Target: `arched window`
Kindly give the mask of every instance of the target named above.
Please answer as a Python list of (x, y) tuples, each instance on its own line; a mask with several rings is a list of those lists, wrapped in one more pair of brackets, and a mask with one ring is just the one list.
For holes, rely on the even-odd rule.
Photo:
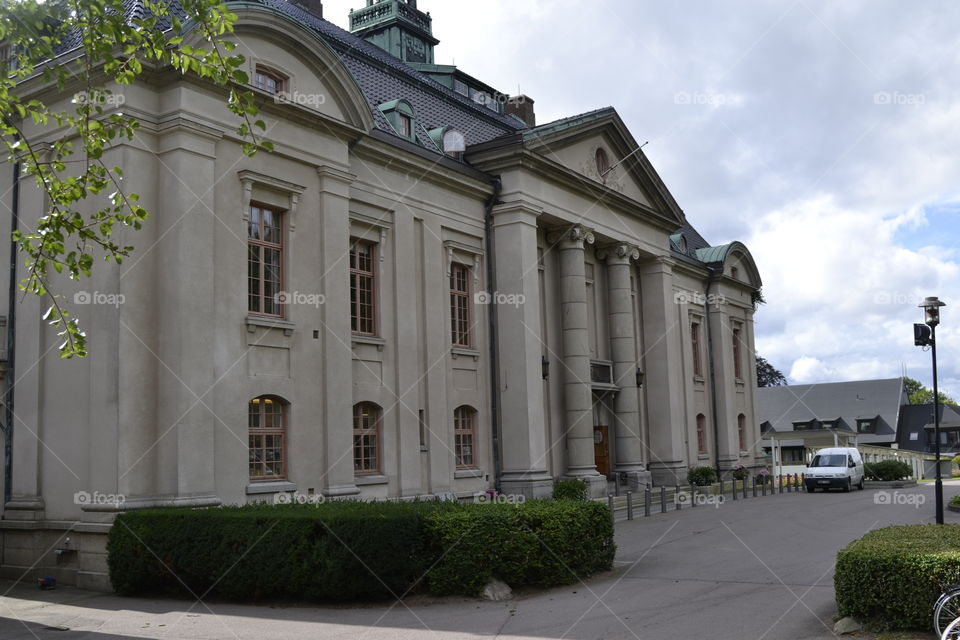
[(380, 438), (382, 411), (378, 405), (368, 402), (361, 402), (353, 406), (353, 434), (354, 468), (356, 474), (372, 474), (381, 472)]
[(266, 395), (249, 400), (248, 408), (249, 476), (251, 481), (264, 481), (286, 479), (286, 440), (288, 412), (288, 406), (282, 399)]
[(608, 155), (603, 148), (598, 148), (595, 155), (596, 165), (598, 173), (601, 178), (609, 171), (610, 167)]
[(455, 455), (457, 468), (476, 468), (475, 434), (476, 422), (476, 411), (470, 406), (464, 405), (455, 409), (454, 416)]
[(704, 414), (697, 414), (696, 419), (697, 440), (698, 446), (698, 453), (703, 454), (708, 453), (707, 445), (706, 422)]
[(739, 445), (740, 451), (747, 451), (746, 430), (746, 418), (744, 414), (738, 414), (738, 431)]

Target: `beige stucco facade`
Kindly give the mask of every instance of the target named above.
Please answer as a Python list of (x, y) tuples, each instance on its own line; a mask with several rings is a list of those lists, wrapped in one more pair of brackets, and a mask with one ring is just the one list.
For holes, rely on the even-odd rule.
[[(41, 320), (43, 301), (26, 295), (16, 304), (12, 481), (0, 521), (4, 575), (49, 574), (83, 586), (107, 588), (104, 538), (116, 511), (151, 506), (203, 506), (271, 500), (280, 492), (372, 499), (446, 495), (464, 499), (488, 490), (547, 497), (555, 479), (582, 477), (600, 497), (615, 472), (632, 485), (684, 483), (688, 467), (760, 465), (753, 357), (753, 296), (761, 282), (746, 247), (733, 243), (710, 265), (676, 249), (684, 215), (641, 153), (601, 178), (596, 165), (597, 148), (620, 160), (638, 147), (614, 111), (469, 146), (463, 163), (376, 132), (367, 101), (344, 65), (316, 34), (273, 13), (250, 8), (241, 11), (237, 39), (248, 53), (251, 74), (259, 61), (285, 72), (296, 92), (325, 96), (322, 105), (277, 104), (263, 95), (263, 118), (276, 152), (245, 156), (222, 90), (164, 69), (150, 74), (148, 81), (115, 90), (142, 125), (134, 140), (119, 143), (108, 155), (151, 216), (142, 230), (121, 232), (137, 250), (121, 265), (99, 263), (88, 281), (55, 283), (87, 331), (90, 356), (79, 361), (58, 359), (56, 332)], [(282, 212), (283, 288), (290, 296), (279, 319), (248, 312), (248, 228), (251, 204)], [(284, 480), (250, 481), (248, 402), (262, 395), (281, 399), (287, 410)], [(349, 253), (352, 237), (375, 244), (375, 336), (351, 332)], [(353, 406), (363, 402), (381, 407), (379, 473), (354, 473)], [(450, 269), (454, 263), (470, 269), (471, 346), (451, 347)], [(453, 414), (462, 405), (475, 411), (474, 464), (457, 468)], [(42, 193), (24, 179), (18, 206), (22, 225), (29, 225), (45, 210)], [(694, 375), (691, 324), (700, 324), (701, 374)], [(706, 417), (706, 450), (698, 444), (697, 414)], [(740, 378), (734, 374), (734, 329), (740, 343)]]

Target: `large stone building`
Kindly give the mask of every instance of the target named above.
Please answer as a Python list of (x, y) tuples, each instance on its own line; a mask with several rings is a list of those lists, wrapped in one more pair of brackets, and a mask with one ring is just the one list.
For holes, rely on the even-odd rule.
[[(170, 69), (153, 70), (138, 84), (114, 88), (142, 125), (135, 140), (116, 144), (108, 158), (152, 215), (145, 228), (122, 239), (138, 249), (121, 267), (100, 264), (80, 292), (60, 283), (88, 332), (89, 358), (60, 361), (55, 332), (41, 320), (43, 301), (30, 296), (4, 310), (16, 337), (7, 347), (7, 380), (15, 380), (5, 428), (13, 439), (1, 523), (4, 571), (15, 576), (32, 565), (84, 586), (106, 586), (102, 538), (117, 510), (166, 505), (201, 506), (268, 500), (283, 492), (366, 499), (433, 495), (466, 498), (484, 490), (546, 497), (557, 478), (582, 478), (599, 497), (614, 473), (633, 484), (683, 482), (689, 466), (760, 465), (752, 317), (762, 280), (745, 245), (711, 246), (694, 230), (614, 109), (606, 108), (537, 126), (530, 98), (503, 94), (454, 67), (434, 64), (431, 19), (413, 0), (372, 0), (350, 15), (352, 34), (322, 19), (319, 0), (301, 6), (279, 0), (237, 2), (236, 34), (276, 152), (246, 157), (222, 88)], [(43, 195), (25, 180), (16, 199), (4, 198), (25, 226), (44, 210)], [(31, 80), (22, 91), (45, 91)]]

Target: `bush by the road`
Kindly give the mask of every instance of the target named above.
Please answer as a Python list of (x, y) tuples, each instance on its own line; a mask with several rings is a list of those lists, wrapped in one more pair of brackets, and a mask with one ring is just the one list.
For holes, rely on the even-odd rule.
[(913, 472), (912, 468), (906, 463), (896, 460), (884, 460), (879, 462), (867, 463), (864, 466), (865, 475), (871, 480), (888, 481), (894, 481), (906, 479), (911, 477)]
[(699, 467), (694, 467), (689, 470), (687, 476), (688, 483), (697, 486), (706, 486), (716, 482), (717, 477), (713, 467), (701, 466)]
[(579, 479), (572, 479), (554, 482), (552, 495), (555, 500), (561, 500), (566, 499), (584, 501), (588, 500), (588, 488), (586, 483)]
[(514, 587), (564, 585), (611, 567), (615, 548), (609, 510), (601, 502), (555, 501), (529, 501), (523, 504), (461, 504), (437, 502), (377, 503), (336, 501), (320, 505), (255, 505), (209, 509), (160, 509), (128, 512), (117, 516), (107, 543), (110, 582), (121, 595), (205, 595), (236, 600), (271, 598), (336, 601), (396, 597), (424, 588), (438, 594), (476, 595), (491, 577), (498, 577)]
[(960, 582), (960, 525), (912, 525), (888, 527), (872, 531), (849, 545), (838, 553), (835, 571), (835, 594), (840, 617), (850, 616), (880, 628), (893, 629), (929, 629), (932, 618), (932, 609), (944, 586)]

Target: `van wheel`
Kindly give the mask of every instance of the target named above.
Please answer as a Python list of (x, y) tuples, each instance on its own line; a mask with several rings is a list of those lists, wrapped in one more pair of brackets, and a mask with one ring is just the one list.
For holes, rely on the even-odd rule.
[(862, 476), (858, 484), (858, 489), (862, 491), (865, 487), (864, 484), (864, 480)]
[(845, 485), (843, 489), (844, 492), (850, 492), (851, 490), (851, 481), (848, 477)]

